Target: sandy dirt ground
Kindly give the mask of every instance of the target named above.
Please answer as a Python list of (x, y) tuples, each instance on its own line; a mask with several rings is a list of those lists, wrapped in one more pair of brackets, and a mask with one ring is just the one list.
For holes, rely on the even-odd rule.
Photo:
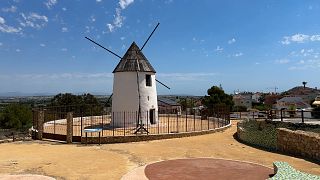
[(244, 145), (234, 140), (233, 135), (236, 131), (236, 122), (233, 122), (233, 126), (225, 131), (212, 134), (192, 137), (144, 142), (117, 144), (94, 145), (88, 146), (77, 144), (68, 144), (44, 141), (16, 142), (14, 143), (0, 144), (0, 176), (6, 174), (36, 174), (50, 176), (59, 179), (119, 179), (128, 172), (138, 167), (154, 162), (165, 160), (198, 157), (204, 157), (221, 158), (251, 162), (260, 164), (272, 168), (272, 162), (277, 161), (285, 161), (292, 165), (296, 169), (313, 174), (320, 175), (320, 166), (305, 160), (275, 153), (268, 152)]

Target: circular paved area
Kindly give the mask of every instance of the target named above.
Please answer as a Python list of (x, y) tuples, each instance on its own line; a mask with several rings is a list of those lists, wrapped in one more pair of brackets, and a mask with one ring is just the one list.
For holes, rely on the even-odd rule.
[(273, 169), (268, 168), (260, 165), (244, 162), (228, 160), (219, 159), (203, 158), (198, 158), (196, 159), (181, 159), (165, 161), (155, 163), (147, 165), (144, 171), (147, 178), (151, 180), (160, 180), (177, 179), (192, 180), (217, 179), (215, 180), (224, 179), (241, 179), (260, 180), (269, 178), (273, 173)]

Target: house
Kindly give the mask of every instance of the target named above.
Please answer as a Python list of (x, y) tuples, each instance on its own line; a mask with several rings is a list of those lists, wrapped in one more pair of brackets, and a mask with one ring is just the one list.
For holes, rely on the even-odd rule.
[[(277, 110), (285, 109), (286, 110), (294, 110), (297, 117), (301, 115), (301, 111), (305, 111), (303, 112), (303, 116), (307, 118), (311, 118), (312, 117), (311, 112), (312, 109), (310, 104), (306, 103), (301, 97), (291, 96), (287, 97), (284, 97), (277, 101), (277, 102), (273, 107)], [(285, 114), (283, 115), (293, 115), (289, 112), (287, 111), (283, 113)]]
[(164, 98), (160, 97), (162, 98), (158, 98), (158, 109), (159, 113), (163, 113), (176, 114), (181, 115), (181, 105), (175, 101), (170, 99)]
[(262, 93), (258, 92), (257, 92), (253, 94), (252, 97), (252, 102), (255, 103), (259, 103), (260, 98), (262, 97)]
[(266, 105), (273, 106), (277, 101), (278, 100), (282, 98), (282, 97), (281, 95), (272, 93), (273, 94), (266, 95), (265, 97), (264, 104)]
[(304, 102), (302, 98), (301, 97), (291, 96), (286, 96), (288, 97), (284, 97), (277, 101), (276, 104), (273, 105), (274, 108), (278, 110), (285, 109), (289, 110), (304, 109), (308, 109), (312, 107), (308, 104), (309, 103)]
[(320, 96), (317, 96), (312, 104), (318, 106), (320, 106)]
[(241, 93), (235, 94), (233, 97), (233, 101), (235, 106), (243, 106), (247, 108), (248, 109), (252, 108), (252, 93), (247, 92), (243, 92)]

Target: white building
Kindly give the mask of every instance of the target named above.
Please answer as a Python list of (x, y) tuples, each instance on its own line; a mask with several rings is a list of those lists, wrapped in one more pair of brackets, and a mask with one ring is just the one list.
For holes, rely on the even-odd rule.
[(138, 46), (133, 42), (119, 63), (113, 71), (114, 75), (113, 91), (112, 102), (112, 120), (111, 124), (120, 127), (133, 125), (142, 124), (156, 124), (158, 121), (158, 109), (157, 96), (155, 74), (156, 72), (147, 59), (140, 50)]

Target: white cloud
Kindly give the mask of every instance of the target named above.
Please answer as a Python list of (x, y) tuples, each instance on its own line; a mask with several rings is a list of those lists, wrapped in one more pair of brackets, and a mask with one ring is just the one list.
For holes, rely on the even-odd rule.
[(66, 48), (62, 48), (61, 51), (67, 51), (69, 49)]
[(290, 37), (286, 36), (282, 38), (284, 39), (280, 42), (285, 45), (291, 44), (290, 43)]
[(233, 55), (235, 57), (239, 57), (244, 55), (242, 54), (244, 53), (241, 52), (237, 53)]
[(12, 6), (7, 8), (4, 8), (0, 9), (4, 12), (9, 12), (13, 13), (16, 12), (17, 8), (16, 6)]
[(41, 47), (45, 47), (46, 45), (42, 43), (40, 45)]
[(319, 70), (320, 68), (320, 59), (310, 59), (308, 60), (301, 60), (298, 62), (297, 62), (295, 66), (292, 66), (287, 69), (291, 70), (308, 70), (312, 69)]
[(227, 42), (229, 43), (227, 44), (232, 44), (236, 42), (236, 40), (237, 39), (233, 38)]
[(0, 24), (5, 24), (5, 19), (1, 17), (0, 18)]
[(119, 2), (119, 6), (120, 4), (121, 9), (124, 9), (132, 3), (135, 1), (133, 0), (120, 0)]
[(280, 64), (287, 64), (291, 61), (288, 59), (278, 59), (280, 60), (276, 60), (275, 63)]
[(51, 9), (56, 3), (57, 5), (57, 0), (48, 0), (48, 1), (44, 3), (48, 9)]
[(94, 80), (98, 79), (102, 79), (106, 80), (110, 79), (110, 81), (113, 77), (113, 74), (111, 73), (61, 73), (57, 74), (13, 74), (15, 75), (0, 74), (0, 79), (12, 79), (10, 80), (16, 79), (21, 81), (22, 80), (30, 80), (30, 79), (34, 80), (38, 80), (39, 82), (43, 81), (54, 80), (58, 80), (60, 83), (62, 79), (63, 80), (69, 79), (74, 80), (86, 80), (90, 79)]
[(291, 41), (301, 43), (309, 39), (309, 35), (300, 34), (296, 34), (292, 36), (291, 37)]
[(123, 40), (121, 41), (125, 40), (125, 37), (120, 37), (120, 40)]
[(282, 44), (287, 45), (293, 43), (303, 43), (311, 41), (312, 42), (316, 41), (320, 41), (320, 35), (313, 35), (299, 34), (295, 34), (291, 36), (284, 36), (282, 41), (281, 42)]
[(125, 17), (121, 15), (121, 10), (120, 9), (116, 9), (116, 15), (114, 20), (113, 23), (116, 27), (122, 27), (123, 23), (123, 21), (125, 18)]
[(68, 28), (66, 27), (62, 27), (61, 32), (68, 32)]
[(0, 42), (0, 46), (4, 45), (2, 44), (4, 43)]
[(215, 51), (220, 52), (224, 51), (223, 50), (223, 48), (219, 46), (217, 46), (215, 50)]
[(22, 29), (20, 27), (18, 28), (13, 27), (8, 25), (6, 25), (6, 22), (4, 18), (2, 17), (0, 17), (0, 32), (7, 33), (17, 33), (21, 32)]
[(119, 0), (119, 4), (120, 8), (116, 8), (116, 14), (114, 16), (113, 22), (111, 23), (107, 23), (107, 27), (109, 31), (109, 32), (113, 32), (116, 28), (121, 28), (123, 26), (123, 22), (125, 19), (125, 17), (121, 15), (122, 11), (123, 10), (127, 8), (125, 7), (127, 7), (135, 1), (133, 0)]
[(67, 11), (67, 8), (63, 7), (62, 9), (63, 11)]
[(32, 12), (27, 15), (23, 14), (25, 13), (20, 13), (22, 20), (20, 18), (20, 25), (24, 27), (31, 27), (36, 29), (40, 29), (46, 25), (48, 21), (48, 18), (44, 15), (40, 15), (36, 13)]
[(123, 24), (123, 22), (125, 18), (125, 17), (121, 15), (121, 9), (117, 8), (116, 9), (116, 14), (112, 24), (108, 23), (107, 26), (110, 32), (112, 32), (117, 28), (121, 28)]
[(110, 32), (113, 32), (115, 27), (111, 24), (109, 23), (108, 22), (107, 26)]
[(103, 0), (96, 0), (97, 3), (98, 1), (98, 3), (102, 1)]
[(21, 52), (21, 50), (20, 49), (16, 49), (16, 52)]
[(93, 22), (97, 21), (96, 20), (95, 16), (93, 15), (90, 16), (90, 21)]
[(310, 38), (311, 41), (320, 41), (320, 35), (312, 35)]

